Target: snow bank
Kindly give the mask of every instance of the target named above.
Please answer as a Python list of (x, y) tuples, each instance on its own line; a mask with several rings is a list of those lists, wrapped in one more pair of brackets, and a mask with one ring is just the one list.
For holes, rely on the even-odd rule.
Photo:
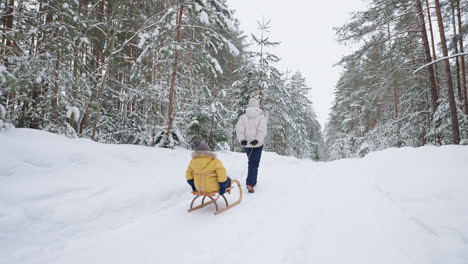
[[(190, 213), (185, 212), (192, 197), (184, 177), (185, 169), (190, 159), (190, 152), (182, 149), (173, 150), (127, 145), (105, 145), (82, 139), (72, 139), (40, 131), (25, 129), (13, 129), (0, 134), (0, 263), (139, 263), (361, 263), (399, 263), (468, 263), (468, 185), (467, 170), (468, 146), (455, 146), (393, 149), (372, 153), (362, 159), (349, 159), (326, 163), (319, 163), (280, 156), (273, 153), (263, 153), (258, 185), (256, 194), (246, 194), (240, 205), (218, 216), (213, 215), (213, 208), (206, 208)], [(232, 177), (245, 181), (246, 156), (240, 153), (222, 152), (218, 154)]]

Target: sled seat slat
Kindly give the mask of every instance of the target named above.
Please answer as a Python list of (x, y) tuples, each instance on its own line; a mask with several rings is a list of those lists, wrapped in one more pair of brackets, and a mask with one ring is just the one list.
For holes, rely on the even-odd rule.
[[(212, 197), (216, 195), (217, 193), (218, 195), (218, 191), (212, 192), (197, 191), (199, 190), (195, 191), (192, 191), (193, 196), (194, 195), (201, 196), (210, 196)], [(229, 193), (230, 194), (232, 189), (234, 188), (231, 186), (227, 188), (226, 189), (226, 193)]]

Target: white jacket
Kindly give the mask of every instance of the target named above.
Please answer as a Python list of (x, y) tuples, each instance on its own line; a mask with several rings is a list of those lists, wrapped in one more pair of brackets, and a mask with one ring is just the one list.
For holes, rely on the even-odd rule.
[[(253, 147), (261, 147), (264, 143), (264, 139), (267, 133), (267, 120), (263, 113), (261, 109), (257, 107), (248, 107), (245, 113), (239, 119), (236, 125), (236, 132), (238, 141), (247, 140), (248, 144), (244, 147), (252, 148)], [(249, 143), (254, 140), (258, 140), (258, 144), (253, 146)]]

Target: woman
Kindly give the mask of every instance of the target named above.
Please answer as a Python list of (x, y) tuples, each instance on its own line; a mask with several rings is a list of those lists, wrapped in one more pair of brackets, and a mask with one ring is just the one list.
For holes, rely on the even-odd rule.
[(259, 107), (257, 99), (251, 98), (245, 113), (239, 119), (236, 126), (237, 139), (243, 147), (248, 157), (248, 174), (246, 182), (247, 188), (250, 194), (254, 192), (254, 188), (257, 183), (257, 177), (259, 164), (264, 143), (264, 139), (267, 133), (267, 121), (262, 111)]

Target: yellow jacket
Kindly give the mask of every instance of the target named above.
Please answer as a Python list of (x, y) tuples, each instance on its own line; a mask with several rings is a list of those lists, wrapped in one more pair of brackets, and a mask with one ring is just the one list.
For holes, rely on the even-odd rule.
[[(188, 181), (194, 179), (194, 183), (197, 190), (200, 191), (212, 192), (219, 191), (219, 183), (227, 181), (227, 176), (226, 171), (221, 161), (217, 159), (215, 153), (205, 151), (195, 152), (192, 155), (193, 158), (190, 163), (188, 167), (186, 173), (186, 177)], [(202, 174), (208, 174), (207, 176), (203, 176)]]

